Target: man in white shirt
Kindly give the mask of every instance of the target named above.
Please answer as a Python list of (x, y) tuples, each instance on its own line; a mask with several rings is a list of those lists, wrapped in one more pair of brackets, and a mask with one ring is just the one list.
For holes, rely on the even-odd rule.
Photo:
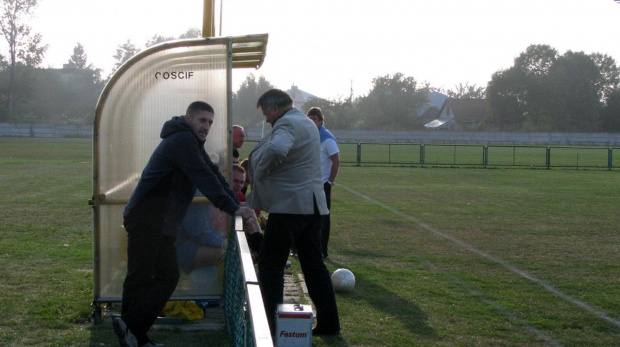
[(336, 139), (331, 132), (324, 127), (324, 116), (320, 107), (313, 107), (307, 112), (307, 116), (318, 126), (321, 144), (321, 164), (322, 176), (328, 209), (330, 209), (330, 214), (323, 217), (323, 223), (321, 243), (322, 252), (324, 258), (328, 258), (328, 243), (330, 234), (331, 196), (331, 189), (338, 172), (340, 163), (339, 156), (339, 150)]

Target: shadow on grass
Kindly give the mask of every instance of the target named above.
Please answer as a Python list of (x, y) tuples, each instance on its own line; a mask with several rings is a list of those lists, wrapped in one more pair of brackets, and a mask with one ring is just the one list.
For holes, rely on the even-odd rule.
[[(372, 306), (378, 311), (384, 312), (385, 316), (399, 320), (402, 325), (413, 334), (428, 338), (432, 337), (436, 337), (436, 333), (427, 323), (428, 315), (414, 303), (401, 297), (396, 293), (387, 289), (373, 280), (366, 277), (366, 273), (378, 273), (386, 270), (366, 265), (362, 268), (357, 268), (355, 275), (356, 283), (354, 292), (348, 293), (342, 293), (338, 294), (356, 301), (363, 301)], [(340, 268), (347, 267), (328, 258), (326, 262)]]

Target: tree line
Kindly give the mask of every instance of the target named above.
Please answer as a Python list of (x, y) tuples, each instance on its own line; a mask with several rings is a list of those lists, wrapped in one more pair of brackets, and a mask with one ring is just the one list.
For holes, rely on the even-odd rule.
[[(368, 93), (358, 97), (342, 96), (332, 99), (312, 98), (306, 102), (305, 108), (316, 106), (323, 108), (330, 129), (401, 130), (423, 130), (425, 121), (418, 114), (429, 105), (428, 92), (439, 92), (453, 98), (486, 98), (491, 117), (479, 124), (477, 129), (488, 131), (505, 131), (620, 132), (620, 71), (614, 59), (604, 54), (567, 51), (563, 55), (549, 45), (531, 45), (515, 59), (512, 67), (494, 73), (486, 87), (459, 84), (450, 90), (442, 90), (400, 73), (375, 77)], [(100, 69), (90, 64), (82, 43), (77, 43), (64, 69), (46, 69), (41, 66), (47, 48), (41, 34), (32, 32), (26, 21), (33, 13), (39, 0), (3, 0), (0, 29), (9, 49), (0, 53), (0, 122), (44, 122), (60, 124), (88, 124), (93, 122), (96, 102), (107, 81), (122, 64), (142, 50), (129, 40), (118, 46), (113, 56), (115, 62), (112, 73), (104, 78)], [(260, 126), (263, 118), (254, 104), (261, 94), (274, 86), (263, 76), (257, 78), (251, 73), (233, 95), (233, 122), (247, 126)], [(168, 40), (201, 37), (201, 29), (191, 28), (177, 37), (155, 35), (144, 44), (146, 48)]]
[[(326, 122), (331, 129), (391, 130), (423, 130), (425, 121), (418, 116), (420, 111), (429, 105), (428, 95), (431, 91), (443, 93), (452, 98), (481, 98), (486, 100), (491, 116), (479, 124), (477, 129), (483, 131), (600, 132), (620, 132), (620, 70), (613, 58), (605, 54), (568, 51), (561, 55), (553, 48), (547, 45), (532, 45), (514, 59), (513, 67), (495, 72), (486, 88), (460, 84), (447, 91), (433, 87), (426, 83), (420, 84), (412, 77), (399, 73), (373, 78), (371, 90), (366, 94), (356, 98), (351, 95), (334, 99), (312, 98), (305, 103), (304, 108), (321, 107), (326, 115)], [(272, 86), (263, 76), (257, 79), (251, 74), (241, 86), (233, 102), (236, 115), (252, 126), (258, 122), (252, 107), (252, 101)]]

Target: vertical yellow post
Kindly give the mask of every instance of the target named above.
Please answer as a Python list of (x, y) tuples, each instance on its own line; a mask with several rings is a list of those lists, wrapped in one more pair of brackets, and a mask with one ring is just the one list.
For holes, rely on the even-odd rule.
[(202, 37), (213, 37), (215, 32), (214, 11), (214, 0), (204, 0), (203, 26), (202, 33)]

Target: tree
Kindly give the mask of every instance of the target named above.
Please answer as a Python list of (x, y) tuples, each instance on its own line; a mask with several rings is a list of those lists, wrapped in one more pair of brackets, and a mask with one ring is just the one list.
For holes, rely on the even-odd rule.
[(195, 28), (190, 28), (184, 33), (179, 36), (179, 40), (180, 39), (198, 38), (202, 37), (202, 33), (201, 29), (194, 27)]
[[(20, 63), (16, 66), (15, 73), (16, 79), (14, 104), (13, 109), (15, 115), (19, 115), (18, 122), (44, 122), (58, 124), (87, 124), (93, 121), (96, 102), (103, 88), (103, 83), (100, 77), (99, 69), (80, 69), (70, 65), (62, 69), (48, 69), (34, 68)], [(3, 89), (8, 84), (9, 76), (9, 70), (2, 70), (0, 74), (0, 85)]]
[(597, 67), (601, 76), (601, 85), (597, 86), (601, 93), (601, 100), (606, 104), (610, 95), (620, 88), (620, 71), (614, 59), (604, 54), (594, 53), (590, 55), (590, 57)]
[(147, 48), (166, 41), (174, 40), (174, 37), (166, 37), (159, 35), (154, 35), (152, 38), (147, 41), (145, 45)]
[(551, 98), (549, 86), (544, 82), (548, 77), (550, 70), (557, 60), (559, 56), (558, 51), (548, 45), (530, 45), (525, 52), (521, 53), (515, 60), (514, 68), (519, 72), (520, 78), (524, 85), (520, 97), (520, 108), (523, 115), (524, 123), (523, 121), (524, 130), (550, 130), (553, 122), (553, 115), (548, 114), (549, 109), (547, 106)]
[(486, 89), (486, 98), (489, 105), (491, 116), (489, 123), (495, 126), (500, 130), (516, 130), (520, 129), (524, 121), (528, 111), (524, 111), (525, 107), (526, 84), (524, 74), (518, 69), (514, 67), (494, 73)]
[(607, 102), (606, 106), (602, 109), (601, 114), (601, 127), (602, 131), (609, 132), (620, 132), (620, 90), (616, 88), (616, 90), (610, 93), (607, 98)]
[(60, 117), (59, 122), (63, 122), (77, 124), (83, 124), (92, 122), (94, 115), (94, 106), (103, 88), (104, 84), (101, 78), (101, 70), (88, 63), (87, 55), (82, 44), (78, 43), (74, 49), (68, 63), (71, 69), (62, 69), (66, 79), (70, 79), (69, 83), (64, 83), (65, 94), (56, 96), (63, 99), (63, 107), (56, 116)]
[[(183, 39), (198, 38), (202, 37), (202, 31), (198, 28), (189, 28), (187, 31), (179, 35), (178, 39)], [(147, 48), (163, 42), (164, 42), (176, 39), (174, 37), (158, 35), (154, 35), (152, 38), (147, 41), (145, 45)]]
[(527, 50), (516, 57), (513, 65), (518, 69), (523, 72), (525, 76), (532, 78), (541, 78), (547, 75), (550, 68), (557, 59), (558, 51), (548, 45), (531, 45), (525, 49)]
[(72, 66), (80, 69), (84, 69), (89, 68), (87, 61), (87, 56), (81, 43), (77, 43), (75, 48), (74, 46), (73, 54), (69, 59), (68, 64)]
[(305, 104), (305, 108), (308, 109), (312, 107), (320, 107), (325, 117), (325, 124), (331, 129), (355, 129), (359, 126), (358, 121), (360, 120), (356, 116), (352, 100), (352, 96), (345, 98), (339, 97), (336, 99), (326, 99), (313, 97), (307, 100)]
[(247, 127), (259, 126), (264, 119), (260, 111), (256, 106), (256, 102), (262, 94), (270, 89), (275, 87), (262, 76), (261, 75), (257, 81), (254, 75), (250, 73), (242, 83), (239, 89), (233, 96), (232, 117), (234, 123)]
[(128, 60), (139, 52), (141, 52), (139, 48), (129, 40), (127, 40), (126, 43), (119, 45), (116, 50), (116, 54), (112, 57), (115, 59), (115, 64), (109, 78)]
[(569, 51), (559, 56), (556, 50), (546, 45), (531, 45), (516, 58), (514, 66), (494, 74), (487, 88), (487, 98), (493, 117), (492, 122), (503, 130), (549, 131), (594, 131), (599, 129), (601, 122), (600, 112), (607, 98), (618, 88), (618, 68), (610, 57), (598, 54), (588, 55), (582, 52)]
[(1, 118), (10, 119), (12, 115), (15, 84), (16, 68), (19, 61), (28, 66), (35, 67), (41, 64), (44, 54), (47, 49), (47, 45), (43, 46), (41, 43), (42, 39), (40, 34), (31, 34), (31, 27), (26, 24), (26, 19), (30, 18), (38, 4), (38, 0), (4, 0), (0, 20), (0, 28), (5, 39), (8, 45), (9, 53), (9, 62), (10, 76), (5, 101), (5, 105), (6, 111)]
[(467, 83), (464, 85), (460, 82), (459, 85), (456, 85), (454, 90), (448, 90), (446, 93), (449, 97), (463, 99), (481, 99), (485, 98), (485, 88), (476, 86), (475, 84), (471, 86)]
[(547, 130), (562, 131), (596, 131), (599, 127), (599, 104), (601, 97), (602, 78), (597, 66), (588, 55), (582, 52), (567, 51), (550, 67), (548, 76), (543, 82), (543, 87), (549, 97), (542, 108), (550, 128)]
[[(119, 69), (121, 65), (142, 50), (138, 47), (129, 40), (128, 40), (123, 44), (119, 45), (116, 50), (116, 54), (114, 56), (115, 64), (108, 78), (109, 79)], [(176, 39), (172, 36), (154, 35), (145, 43), (145, 47), (148, 48), (160, 43)], [(189, 28), (186, 32), (180, 35), (178, 39), (195, 38), (201, 37), (201, 31), (197, 28)]]
[(19, 51), (18, 58), (25, 63), (28, 67), (39, 67), (43, 60), (44, 55), (49, 45), (42, 45), (42, 37), (39, 33), (32, 35), (31, 39), (22, 50)]
[(400, 73), (378, 77), (373, 79), (373, 88), (368, 95), (360, 98), (356, 105), (356, 113), (360, 120), (361, 128), (371, 130), (413, 130), (422, 129), (423, 125), (422, 121), (417, 115), (418, 111), (428, 102), (428, 87), (418, 88), (417, 83), (413, 77), (407, 77)]

